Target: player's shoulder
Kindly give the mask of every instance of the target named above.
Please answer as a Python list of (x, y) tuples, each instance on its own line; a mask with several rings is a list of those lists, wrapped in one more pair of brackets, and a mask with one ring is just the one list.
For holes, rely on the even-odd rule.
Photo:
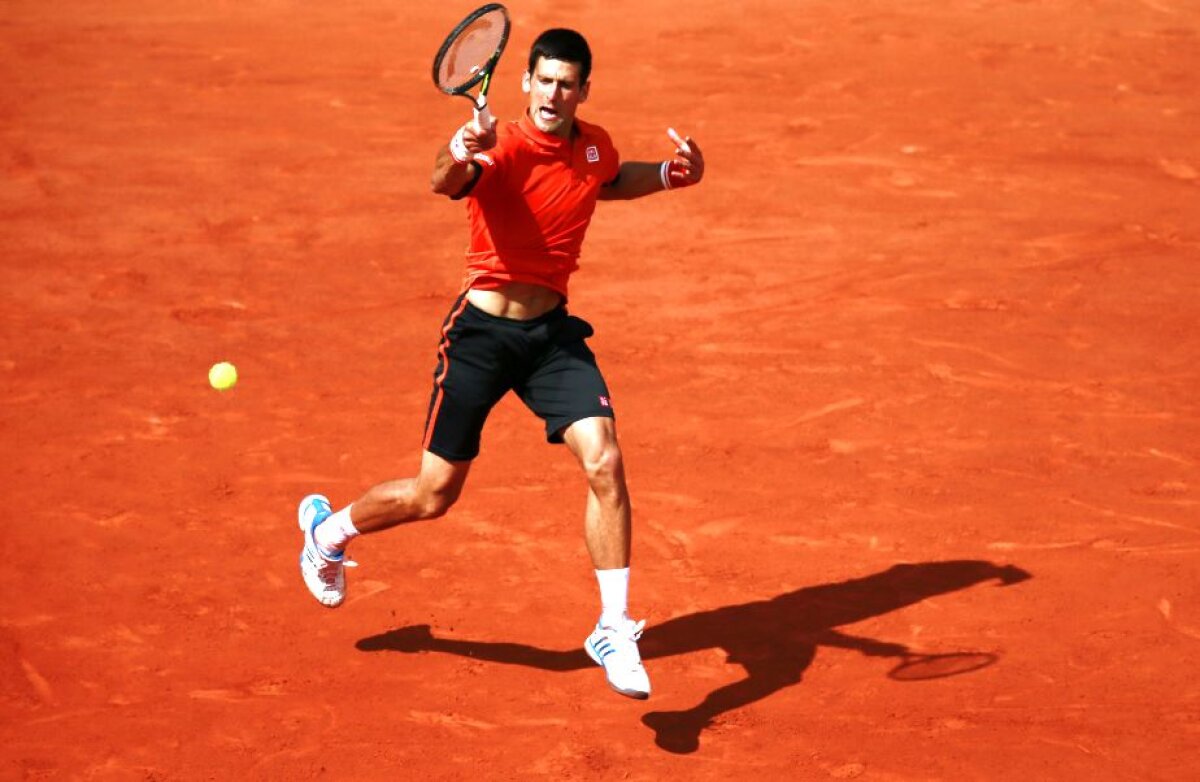
[(584, 146), (586, 157), (589, 164), (600, 164), (596, 172), (602, 183), (612, 183), (619, 174), (620, 154), (607, 131), (600, 125), (576, 119), (576, 129), (578, 141)]

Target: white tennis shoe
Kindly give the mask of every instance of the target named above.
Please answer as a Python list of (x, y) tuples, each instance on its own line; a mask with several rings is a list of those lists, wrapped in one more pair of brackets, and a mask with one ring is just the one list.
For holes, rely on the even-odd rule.
[(637, 643), (641, 636), (645, 624), (644, 620), (636, 622), (627, 618), (617, 628), (598, 625), (584, 643), (585, 651), (594, 662), (604, 668), (608, 683), (613, 690), (623, 695), (637, 699), (647, 699), (651, 691), (649, 679), (641, 660)]
[(327, 497), (314, 493), (303, 498), (298, 506), (298, 524), (304, 535), (304, 543), (299, 559), (300, 569), (305, 585), (313, 596), (323, 605), (333, 608), (341, 605), (345, 598), (345, 553), (339, 553), (336, 557), (325, 554), (315, 542), (312, 531), (333, 512)]

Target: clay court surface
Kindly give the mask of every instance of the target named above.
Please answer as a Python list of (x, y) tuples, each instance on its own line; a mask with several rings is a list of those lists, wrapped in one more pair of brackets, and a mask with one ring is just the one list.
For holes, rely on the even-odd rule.
[[(436, 93), (428, 69), (440, 39), (470, 2), (6, 2), (0, 10), (0, 429), (5, 447), (0, 620), (0, 778), (57, 780), (548, 779), (1178, 780), (1195, 774), (1200, 736), (1200, 104), (1200, 6), (1184, 0), (691, 2), (511, 1), (515, 31), (491, 98), (500, 118), (517, 116), (524, 51), (539, 30), (565, 24), (586, 32), (596, 53), (591, 99), (580, 115), (607, 126), (626, 160), (668, 156), (667, 126), (695, 136), (709, 159), (702, 186), (629, 204), (600, 204), (573, 287), (572, 310), (597, 326), (593, 344), (612, 387), (636, 510), (632, 612), (649, 620), (642, 648), (656, 691), (646, 703), (614, 695), (580, 649), (599, 605), (581, 534), (584, 483), (566, 450), (545, 445), (538, 422), (511, 398), (497, 409), (463, 499), (447, 518), (357, 541), (348, 604), (329, 612), (310, 599), (297, 574), (296, 501), (315, 490), (343, 506), (370, 484), (415, 470), (440, 324), (460, 282), (467, 227), (462, 207), (428, 193), (432, 155), (465, 117), (466, 102)], [(988, 664), (956, 674), (897, 668), (911, 654), (956, 652)], [(207, 387), (206, 370), (218, 359), (236, 362), (243, 379), (225, 394)]]

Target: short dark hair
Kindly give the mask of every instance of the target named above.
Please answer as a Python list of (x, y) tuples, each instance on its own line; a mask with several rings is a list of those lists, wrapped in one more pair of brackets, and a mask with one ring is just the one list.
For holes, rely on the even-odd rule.
[(541, 33), (531, 46), (528, 64), (528, 72), (533, 73), (539, 58), (558, 60), (576, 63), (580, 66), (580, 84), (587, 84), (592, 65), (591, 51), (585, 38), (579, 33), (573, 30), (564, 28), (554, 28)]

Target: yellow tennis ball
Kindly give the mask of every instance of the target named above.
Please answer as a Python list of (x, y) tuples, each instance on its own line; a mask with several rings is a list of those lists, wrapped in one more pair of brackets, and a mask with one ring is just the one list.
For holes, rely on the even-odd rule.
[(236, 384), (238, 377), (236, 367), (232, 364), (228, 362), (220, 362), (213, 365), (210, 369), (208, 375), (209, 382), (212, 387), (220, 391), (228, 390)]

